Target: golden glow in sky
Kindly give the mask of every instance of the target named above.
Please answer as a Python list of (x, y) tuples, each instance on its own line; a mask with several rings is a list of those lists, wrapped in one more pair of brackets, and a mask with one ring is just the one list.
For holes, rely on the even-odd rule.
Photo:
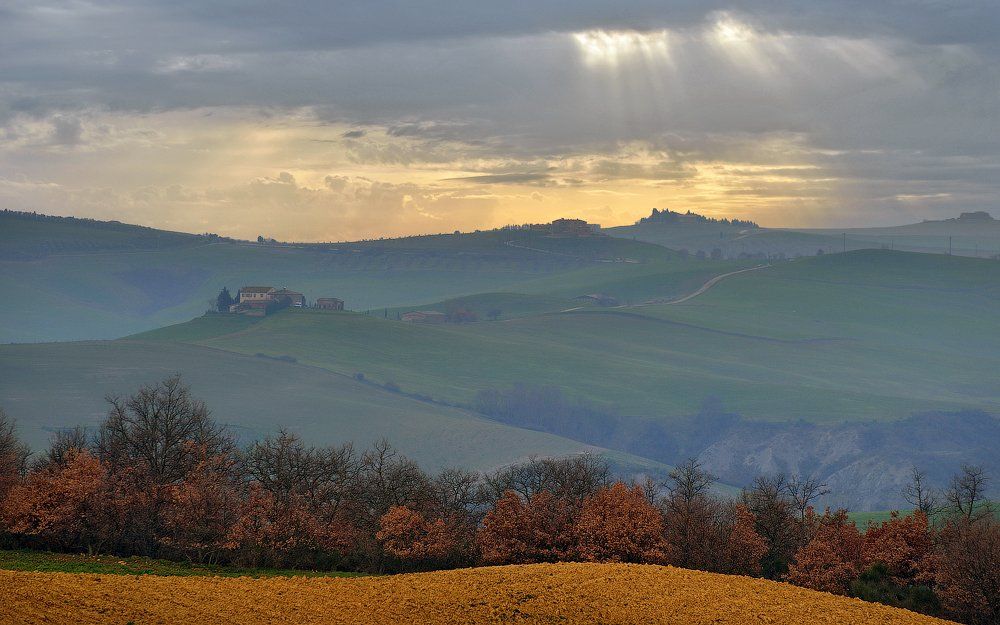
[(542, 11), (505, 22), (499, 14), (477, 15), (475, 2), (436, 17), (400, 6), (399, 15), (340, 14), (332, 4), (292, 13), (264, 5), (248, 8), (237, 24), (167, 7), (157, 22), (157, 3), (133, 7), (130, 0), (113, 9), (86, 3), (59, 6), (42, 1), (14, 6), (0, 27), (6, 57), (0, 65), (0, 206), (253, 238), (260, 234), (287, 240), (338, 240), (483, 228), (575, 216), (610, 226), (631, 223), (655, 207), (751, 219), (772, 227), (898, 223), (994, 206), (997, 184), (997, 92), (983, 86), (1000, 80), (990, 49), (957, 36), (958, 26), (936, 39), (926, 31), (857, 30), (804, 8), (793, 20), (764, 11), (665, 12), (642, 5), (630, 25), (587, 4), (566, 24)]

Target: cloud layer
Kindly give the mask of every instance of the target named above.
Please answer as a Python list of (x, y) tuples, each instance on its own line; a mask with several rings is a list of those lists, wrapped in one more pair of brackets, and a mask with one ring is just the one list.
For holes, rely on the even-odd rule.
[(610, 224), (628, 222), (656, 206), (754, 218), (770, 225), (881, 224), (951, 215), (960, 210), (995, 210), (1000, 177), (1000, 37), (1000, 9), (991, 2), (797, 2), (765, 1), (744, 3), (539, 1), (529, 3), (411, 2), (109, 2), (17, 0), (0, 7), (0, 204), (10, 208), (121, 219), (174, 228), (293, 239), (339, 239), (484, 227), (574, 214)]

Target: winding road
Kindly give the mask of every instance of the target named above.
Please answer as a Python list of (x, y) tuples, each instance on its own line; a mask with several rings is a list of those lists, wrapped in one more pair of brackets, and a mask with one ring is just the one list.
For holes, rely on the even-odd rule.
[(723, 280), (734, 275), (766, 268), (771, 265), (760, 265), (743, 269), (718, 275), (705, 282), (703, 285), (693, 292), (680, 298), (672, 300), (651, 300), (637, 306), (656, 305), (670, 305), (683, 303), (696, 297), (704, 293)]
[[(710, 279), (694, 291), (677, 299), (670, 300), (662, 299), (649, 300), (640, 304), (630, 305), (622, 305), (611, 307), (613, 309), (632, 308), (636, 308), (655, 305), (672, 305), (686, 302), (704, 293), (726, 278), (743, 273), (767, 268), (771, 265), (762, 264), (754, 267), (747, 268), (718, 275)], [(561, 313), (565, 313), (572, 312), (586, 308), (585, 306), (579, 306), (559, 311)]]

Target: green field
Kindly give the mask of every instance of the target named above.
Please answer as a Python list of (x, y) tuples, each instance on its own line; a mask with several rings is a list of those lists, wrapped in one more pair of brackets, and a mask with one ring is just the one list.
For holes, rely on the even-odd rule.
[[(721, 399), (727, 409), (750, 418), (783, 421), (803, 419), (816, 422), (899, 418), (921, 410), (999, 409), (1000, 383), (993, 374), (1000, 362), (1000, 263), (962, 258), (872, 251), (803, 259), (732, 276), (700, 296), (683, 304), (583, 309), (511, 318), (505, 321), (428, 326), (359, 315), (290, 310), (250, 325), (239, 317), (207, 317), (142, 335), (143, 340), (184, 341), (245, 354), (293, 355), (300, 362), (348, 375), (360, 372), (370, 379), (451, 403), (468, 404), (480, 389), (526, 383), (553, 385), (624, 414), (671, 419), (694, 412), (709, 395)], [(534, 300), (523, 294), (518, 301), (523, 311)], [(550, 294), (537, 302), (542, 309), (550, 304)]]
[(30, 550), (0, 550), (0, 570), (43, 572), (88, 573), (110, 575), (204, 576), (235, 577), (289, 577), (293, 576), (324, 577), (352, 577), (365, 575), (359, 573), (286, 569), (247, 568), (180, 562), (136, 556), (128, 557), (45, 552)]
[[(197, 397), (206, 401), (217, 420), (225, 424), (245, 442), (286, 427), (314, 444), (336, 444), (353, 441), (360, 450), (383, 436), (431, 471), (448, 466), (488, 469), (533, 455), (546, 456), (573, 453), (593, 447), (552, 435), (506, 426), (457, 408), (429, 404), (324, 370), (299, 364), (183, 344), (126, 340), (122, 341), (0, 346), (0, 405), (17, 420), (21, 435), (35, 449), (44, 448), (52, 431), (75, 425), (96, 426), (106, 415), (105, 395), (131, 392), (143, 384), (155, 382), (175, 372), (182, 372)], [(624, 465), (658, 468), (655, 463), (617, 453), (612, 459)]]
[(69, 221), (35, 221), (0, 212), (0, 286), (6, 294), (6, 303), (0, 312), (0, 342), (34, 342), (114, 338), (178, 322), (204, 313), (224, 285), (234, 291), (245, 284), (269, 284), (301, 291), (310, 299), (332, 295), (345, 300), (349, 309), (363, 310), (433, 303), (448, 298), (491, 291), (514, 291), (522, 282), (594, 268), (607, 275), (629, 274), (648, 263), (658, 263), (674, 258), (669, 250), (650, 244), (607, 237), (562, 239), (499, 231), (322, 245), (263, 245), (173, 233), (103, 222)]
[[(835, 503), (877, 509), (896, 504), (904, 469), (919, 460), (940, 481), (966, 461), (995, 465), (987, 437), (996, 435), (1000, 398), (1000, 263), (993, 260), (869, 249), (782, 261), (684, 259), (664, 247), (613, 237), (549, 238), (525, 231), (498, 231), (325, 245), (261, 245), (141, 230), (131, 240), (116, 226), (102, 226), (89, 237), (96, 248), (70, 254), (71, 241), (34, 248), (38, 257), (0, 260), (0, 286), (10, 287), (2, 317), (4, 337), (130, 336), (121, 340), (0, 345), (0, 405), (19, 421), (24, 438), (37, 450), (60, 427), (98, 424), (107, 410), (103, 398), (180, 372), (220, 420), (246, 441), (288, 427), (310, 442), (369, 444), (383, 435), (430, 470), (453, 464), (486, 470), (532, 455), (558, 455), (596, 448), (627, 473), (663, 474), (670, 464), (704, 452), (725, 482), (743, 485), (752, 471), (815, 473), (841, 490)], [(219, 286), (248, 282), (288, 285), (312, 297), (340, 294), (357, 313), (288, 309), (264, 318), (202, 313)], [(507, 424), (473, 412), (480, 391), (556, 388), (568, 404), (591, 411), (583, 419), (560, 417), (552, 406), (522, 417), (490, 413)], [(474, 310), (479, 322), (417, 325), (396, 320), (408, 310)], [(604, 307), (579, 298), (588, 294), (605, 294), (618, 302)], [(58, 222), (53, 241), (65, 241), (60, 228), (88, 226)], [(45, 231), (29, 221), (38, 245)]]
[(750, 228), (718, 223), (667, 223), (657, 222), (610, 228), (604, 231), (613, 236), (652, 243), (678, 250), (685, 249), (693, 254), (699, 250), (709, 253), (717, 247), (725, 257), (738, 257), (742, 254), (783, 254), (788, 257), (816, 255), (820, 249), (826, 253), (867, 249), (886, 249), (937, 254), (944, 254), (951, 250), (954, 255), (988, 257), (1000, 253), (1000, 220), (972, 223), (955, 220), (947, 220), (889, 227), (828, 229)]

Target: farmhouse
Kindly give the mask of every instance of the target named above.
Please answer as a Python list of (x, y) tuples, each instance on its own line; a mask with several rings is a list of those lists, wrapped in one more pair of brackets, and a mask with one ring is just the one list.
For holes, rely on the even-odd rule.
[(315, 301), (315, 307), (320, 309), (331, 310), (344, 310), (344, 301), (336, 298), (317, 298)]
[(272, 300), (277, 301), (283, 298), (287, 298), (289, 301), (289, 305), (296, 307), (303, 307), (305, 304), (305, 296), (301, 293), (295, 292), (283, 287), (283, 288), (276, 290), (272, 292)]
[(242, 307), (259, 308), (266, 307), (274, 298), (275, 288), (268, 286), (244, 286), (239, 291), (239, 303)]
[(403, 314), (401, 317), (401, 321), (420, 323), (443, 323), (447, 320), (447, 316), (443, 313), (436, 311), (412, 311)]
[(598, 235), (600, 226), (596, 224), (592, 224), (580, 219), (571, 219), (563, 218), (554, 220), (550, 225), (549, 231), (551, 237), (585, 237)]

